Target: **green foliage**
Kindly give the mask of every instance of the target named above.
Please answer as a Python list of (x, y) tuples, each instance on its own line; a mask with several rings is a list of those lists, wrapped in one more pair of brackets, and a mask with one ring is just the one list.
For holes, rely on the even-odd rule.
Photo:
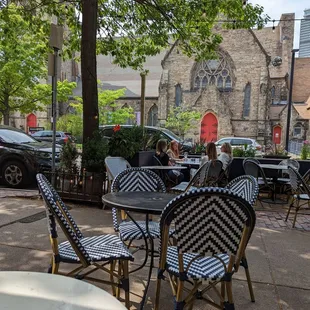
[(67, 142), (62, 148), (60, 154), (60, 168), (64, 170), (66, 173), (73, 174), (77, 173), (77, 166), (76, 161), (78, 157), (78, 152), (74, 144), (70, 142)]
[(95, 132), (93, 138), (86, 141), (83, 146), (83, 155), (82, 166), (89, 172), (96, 172), (101, 173), (105, 171), (105, 164), (104, 160), (108, 154), (108, 142), (99, 132)]
[(193, 153), (198, 154), (205, 153), (206, 151), (206, 147), (205, 142), (201, 141), (197, 142), (196, 141), (193, 147), (192, 150)]
[(114, 132), (112, 136), (109, 141), (109, 156), (118, 156), (123, 157), (129, 159), (133, 157), (137, 152), (142, 151), (146, 151), (151, 149), (155, 149), (156, 143), (160, 138), (160, 133), (153, 134), (155, 135), (148, 134), (144, 128), (140, 126), (135, 126), (128, 128), (123, 128), (119, 126), (114, 126)]
[(79, 114), (65, 114), (58, 119), (57, 122), (56, 126), (57, 130), (71, 133), (72, 135), (78, 139), (78, 141), (81, 141), (82, 137), (83, 127), (83, 123), (82, 116)]
[(273, 143), (275, 144), (269, 145), (267, 148), (267, 152), (266, 150), (267, 155), (287, 155), (288, 153), (282, 145), (278, 144)]
[(310, 147), (309, 140), (308, 142), (307, 140), (303, 142), (303, 145), (301, 149), (301, 159), (304, 160), (308, 159), (308, 158), (310, 154)]
[[(263, 14), (263, 6), (248, 3), (244, 8), (242, 0), (218, 1), (200, 1), (164, 0), (160, 2), (116, 0), (98, 0), (98, 10), (97, 23), (98, 27), (97, 36), (97, 54), (112, 54), (115, 63), (123, 67), (129, 66), (140, 70), (147, 57), (158, 54), (161, 49), (168, 47), (171, 40), (178, 41), (178, 47), (187, 55), (202, 59), (211, 58), (215, 56), (214, 52), (223, 39), (219, 33), (214, 33), (213, 29), (216, 24), (223, 28), (261, 28), (270, 18)], [(46, 16), (57, 16), (59, 24), (66, 24), (70, 32), (65, 41), (65, 54), (71, 57), (73, 51), (80, 49), (82, 5), (86, 5), (88, 1), (58, 2), (51, 0), (43, 1), (22, 1), (25, 16), (31, 23), (33, 27), (42, 27), (39, 20)], [(44, 27), (48, 35), (49, 29)], [(219, 22), (223, 20), (231, 22)]]
[(184, 104), (182, 106), (176, 107), (171, 108), (170, 112), (168, 115), (165, 125), (168, 128), (175, 131), (179, 136), (184, 137), (184, 135), (189, 129), (193, 127), (198, 126), (198, 122), (201, 118), (201, 114), (202, 113), (191, 110), (191, 108)]
[[(98, 87), (98, 97), (99, 119), (99, 124), (103, 125), (110, 124), (125, 124), (130, 119), (134, 119), (135, 116), (133, 108), (129, 107), (122, 107), (121, 104), (116, 102), (116, 100), (125, 95), (125, 89), (113, 90), (103, 90)], [(78, 102), (70, 104), (71, 106), (75, 108), (76, 112), (82, 114), (83, 112), (83, 106), (81, 98), (76, 98)]]
[[(39, 101), (39, 102), (44, 104), (45, 105), (51, 104), (52, 98), (52, 85), (50, 84), (36, 84), (34, 88), (32, 90), (29, 95), (29, 98), (32, 98), (33, 101)], [(60, 102), (67, 102), (69, 98), (69, 97), (73, 95), (73, 91), (76, 87), (76, 83), (74, 82), (69, 82), (66, 80), (62, 81), (58, 81), (57, 84), (57, 101)]]
[(252, 158), (255, 157), (256, 151), (256, 149), (252, 147), (247, 146), (249, 145), (244, 145), (244, 147), (242, 148), (233, 148), (233, 157), (248, 157)]
[(22, 18), (22, 13), (21, 8), (10, 4), (0, 10), (0, 113), (4, 115), (6, 123), (8, 120), (9, 112), (19, 110), (23, 113), (27, 113), (40, 108), (40, 97), (33, 98), (32, 92), (39, 83), (39, 79), (46, 77), (46, 61), (48, 50), (47, 45), (48, 39), (45, 35), (42, 28), (43, 22), (41, 23), (41, 27), (37, 27), (35, 32), (31, 31), (29, 23)]

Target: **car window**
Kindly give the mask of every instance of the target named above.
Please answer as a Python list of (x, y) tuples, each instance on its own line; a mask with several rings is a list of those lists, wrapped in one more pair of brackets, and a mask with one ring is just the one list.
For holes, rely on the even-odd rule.
[(35, 132), (31, 135), (34, 137), (40, 137), (42, 134), (42, 132)]
[(232, 139), (231, 141), (231, 145), (235, 146), (238, 145), (244, 145), (244, 143), (245, 145), (244, 140), (240, 139)]
[(56, 137), (62, 137), (61, 133), (57, 132), (56, 133)]
[(180, 141), (180, 137), (179, 137), (175, 134), (169, 130), (168, 130), (164, 128), (161, 129), (161, 131), (166, 135), (164, 136), (168, 136), (170, 141), (173, 140), (175, 140), (179, 142)]
[(46, 131), (42, 133), (41, 137), (52, 137), (52, 131)]
[(252, 140), (246, 139), (248, 140), (244, 140), (244, 144), (251, 145), (253, 144)]
[(37, 140), (36, 140), (30, 136), (22, 132), (12, 130), (2, 129), (0, 131), (0, 139), (5, 142), (10, 143), (28, 143), (37, 142)]
[(113, 128), (106, 128), (102, 129), (103, 136), (112, 137), (113, 133)]
[(220, 146), (225, 143), (230, 143), (231, 139), (222, 139), (220, 140), (216, 143), (216, 144)]

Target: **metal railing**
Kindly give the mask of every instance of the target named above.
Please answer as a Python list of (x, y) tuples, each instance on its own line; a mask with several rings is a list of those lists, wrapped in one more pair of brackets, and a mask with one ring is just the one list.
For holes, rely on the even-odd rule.
[[(67, 173), (63, 171), (55, 171), (55, 182), (54, 187), (60, 196), (63, 198), (75, 201), (82, 201), (87, 202), (102, 203), (102, 196), (108, 192), (108, 181), (106, 173), (98, 173), (88, 172), (84, 170), (80, 173), (73, 174)], [(52, 179), (52, 172), (43, 172), (46, 177), (51, 181)]]
[(288, 152), (293, 154), (300, 155), (303, 144), (303, 142), (294, 141), (290, 141), (289, 143)]

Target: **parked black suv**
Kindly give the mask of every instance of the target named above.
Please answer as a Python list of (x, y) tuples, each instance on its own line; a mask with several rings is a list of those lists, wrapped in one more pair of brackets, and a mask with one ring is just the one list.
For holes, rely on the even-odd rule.
[[(145, 126), (144, 128), (146, 129), (148, 134), (150, 135), (154, 135), (159, 133), (162, 139), (166, 139), (168, 143), (173, 140), (177, 141), (179, 143), (182, 152), (189, 152), (191, 151), (193, 146), (191, 142), (188, 142), (184, 141), (174, 133), (167, 129), (159, 127)], [(110, 138), (113, 134), (113, 129), (116, 125), (104, 125), (99, 127), (100, 130), (104, 136)], [(120, 125), (122, 129), (123, 128), (130, 128), (134, 126), (132, 125)], [(155, 144), (154, 147), (155, 149)]]
[[(40, 142), (36, 140), (22, 131), (11, 127), (0, 125), (0, 176), (4, 184), (10, 187), (19, 188), (33, 181), (36, 173), (43, 170), (50, 170), (52, 161), (52, 145), (48, 142)], [(56, 151), (56, 166), (59, 162), (59, 154), (60, 150), (57, 146)]]

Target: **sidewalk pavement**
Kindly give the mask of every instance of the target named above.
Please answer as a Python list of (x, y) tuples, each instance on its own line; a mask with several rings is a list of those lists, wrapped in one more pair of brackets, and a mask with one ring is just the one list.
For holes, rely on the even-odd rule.
[[(299, 229), (291, 229), (291, 222), (284, 222), (285, 209), (278, 207), (274, 209), (267, 207), (257, 211), (257, 224), (247, 249), (247, 254), (256, 300), (255, 304), (250, 301), (245, 274), (242, 266), (233, 278), (233, 287), (236, 309), (250, 309), (272, 310), (279, 309), (306, 310), (310, 309), (310, 252), (309, 248), (310, 240), (310, 215), (303, 215), (298, 219)], [(43, 202), (38, 197), (37, 192), (28, 193), (28, 198), (15, 198), (21, 194), (16, 193), (12, 198), (12, 192), (7, 191), (6, 195), (0, 195), (0, 237), (0, 270), (16, 270), (46, 272), (50, 261), (51, 253)], [(71, 205), (71, 213), (85, 235), (90, 235), (106, 233), (113, 233), (111, 211), (78, 205)], [(144, 289), (148, 268), (131, 275), (131, 291), (132, 309), (137, 309)], [(161, 309), (173, 309), (173, 301), (169, 284), (163, 282), (161, 298)], [(154, 268), (149, 291), (146, 309), (153, 309), (156, 280), (156, 270)], [(213, 308), (198, 300), (193, 309), (209, 310)], [(139, 264), (144, 256), (140, 250), (134, 263)], [(60, 241), (65, 240), (63, 234), (58, 230)], [(107, 291), (112, 292), (109, 286), (103, 286)]]

